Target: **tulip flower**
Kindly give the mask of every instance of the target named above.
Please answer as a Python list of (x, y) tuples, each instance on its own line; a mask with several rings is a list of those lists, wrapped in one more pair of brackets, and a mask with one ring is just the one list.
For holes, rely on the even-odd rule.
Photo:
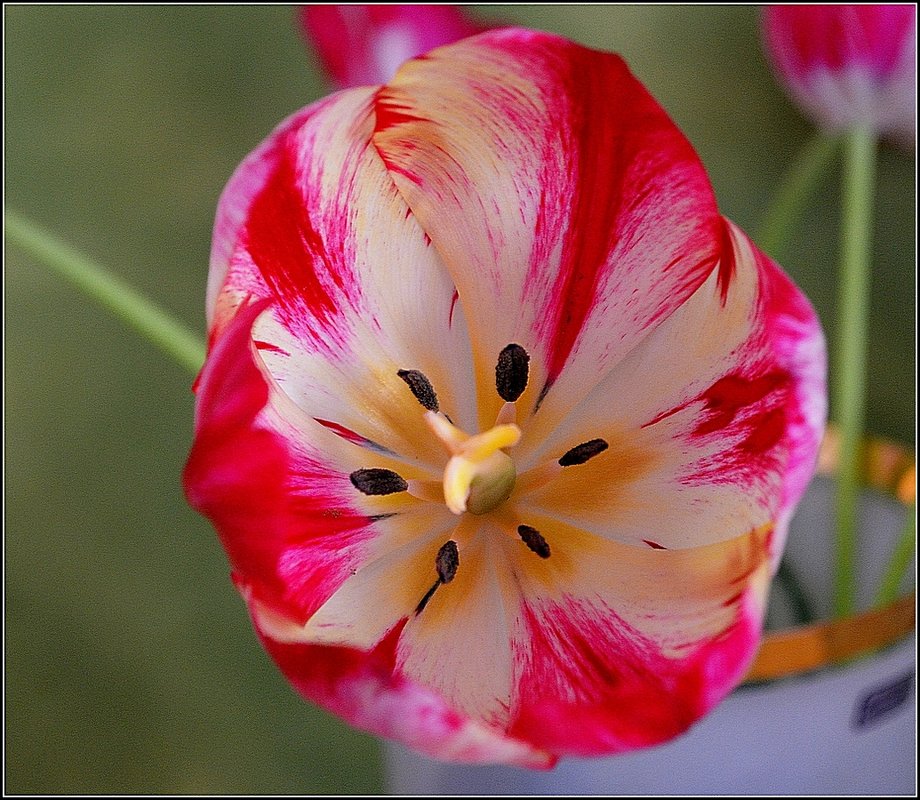
[(893, 5), (796, 5), (768, 6), (763, 10), (762, 23), (766, 48), (776, 72), (797, 104), (821, 127), (830, 131), (848, 130), (857, 127), (867, 127), (879, 135), (888, 135), (906, 144), (915, 142), (916, 64), (916, 8), (915, 4)]
[(601, 755), (653, 745), (681, 733), (739, 683), (757, 647), (769, 581), (784, 544), (789, 518), (812, 473), (825, 416), (823, 338), (813, 310), (788, 277), (718, 210), (709, 180), (691, 145), (620, 59), (544, 33), (509, 28), (472, 37), (405, 63), (387, 85), (340, 91), (287, 118), (237, 169), (218, 204), (207, 296), (209, 353), (197, 386), (195, 440), (183, 478), (190, 503), (213, 521), (260, 640), (301, 694), (355, 725), (444, 759), (549, 767), (562, 755)]
[(384, 83), (390, 79), (403, 62), (437, 47), (481, 32), (486, 28), (471, 21), (461, 7), (449, 5), (303, 5), (298, 12), (304, 38), (315, 49), (324, 70), (338, 88)]

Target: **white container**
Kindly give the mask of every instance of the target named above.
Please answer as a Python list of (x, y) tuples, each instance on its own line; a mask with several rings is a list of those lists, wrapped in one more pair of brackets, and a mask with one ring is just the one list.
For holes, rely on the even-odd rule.
[[(677, 739), (652, 749), (602, 759), (563, 759), (552, 771), (538, 772), (511, 767), (447, 764), (424, 757), (394, 743), (385, 744), (389, 791), (394, 794), (453, 795), (492, 795), (795, 794), (916, 794), (916, 747), (915, 637), (912, 633), (876, 653), (843, 664), (762, 683), (742, 685), (709, 715)], [(792, 524), (787, 549), (789, 563), (821, 618), (828, 615), (832, 593), (831, 480), (818, 476), (809, 489)], [(859, 557), (860, 607), (867, 607), (905, 520), (905, 507), (879, 491), (865, 490), (862, 496)], [(770, 625), (787, 626), (789, 611), (780, 586), (774, 584), (770, 613)]]

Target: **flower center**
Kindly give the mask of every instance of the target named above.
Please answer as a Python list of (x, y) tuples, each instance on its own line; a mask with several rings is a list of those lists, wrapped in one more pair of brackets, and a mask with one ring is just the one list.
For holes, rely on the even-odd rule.
[(520, 441), (523, 432), (517, 423), (516, 403), (528, 385), (530, 356), (519, 344), (509, 344), (499, 353), (495, 371), (495, 388), (504, 403), (492, 428), (472, 436), (457, 426), (441, 411), (436, 390), (421, 371), (401, 369), (397, 373), (423, 408), (425, 424), (449, 453), (442, 480), (406, 479), (389, 469), (379, 468), (358, 469), (350, 474), (351, 483), (361, 493), (370, 496), (407, 492), (417, 499), (445, 505), (454, 514), (462, 517), (450, 538), (441, 547), (435, 560), (436, 579), (417, 605), (415, 613), (420, 615), (440, 586), (450, 583), (457, 572), (471, 521), (465, 514), (484, 515), (497, 509), (511, 497), (509, 507), (495, 516), (494, 521), (541, 559), (551, 558), (551, 546), (544, 533), (518, 519), (517, 499), (551, 482), (564, 469), (584, 464), (608, 449), (608, 442), (598, 438), (575, 445), (558, 457), (518, 474), (515, 464), (507, 451)]
[(515, 485), (516, 473), (513, 461), (504, 449), (516, 445), (522, 435), (519, 427), (512, 423), (497, 424), (486, 432), (470, 436), (454, 425), (442, 414), (430, 410), (425, 413), (426, 422), (451, 455), (444, 471), (443, 483), (444, 501), (451, 512), (458, 515), (466, 511), (476, 515), (488, 513), (509, 497)]

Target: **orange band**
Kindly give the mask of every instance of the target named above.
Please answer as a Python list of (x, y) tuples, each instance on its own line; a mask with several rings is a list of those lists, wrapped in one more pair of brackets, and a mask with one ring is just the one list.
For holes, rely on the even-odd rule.
[(832, 664), (836, 664), (883, 647), (896, 641), (914, 629), (916, 596), (913, 592), (887, 606), (871, 610), (856, 616), (766, 634), (751, 669), (746, 677), (746, 682), (762, 681), (810, 671)]
[[(806, 672), (848, 660), (894, 643), (914, 629), (916, 618), (916, 593), (912, 593), (883, 607), (845, 618), (820, 622), (791, 629), (766, 632), (757, 655), (746, 678), (746, 682), (763, 681)], [(913, 503), (916, 497), (916, 472), (914, 456), (895, 443), (879, 439), (866, 440), (861, 459), (861, 477), (864, 485), (886, 492), (905, 505)], [(829, 427), (819, 454), (818, 473), (833, 474), (838, 464), (839, 448), (839, 433), (834, 427)]]

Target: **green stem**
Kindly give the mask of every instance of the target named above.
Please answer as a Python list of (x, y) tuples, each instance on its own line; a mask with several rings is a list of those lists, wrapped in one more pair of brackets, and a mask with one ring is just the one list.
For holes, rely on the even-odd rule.
[(6, 236), (25, 251), (49, 267), (160, 348), (177, 362), (194, 373), (200, 369), (205, 357), (205, 349), (200, 338), (166, 312), (137, 292), (119, 278), (62, 242), (26, 218), (11, 210), (5, 210), (4, 227)]
[(875, 606), (882, 606), (892, 602), (896, 599), (902, 579), (908, 568), (915, 551), (916, 543), (916, 502), (909, 509), (909, 515), (882, 579), (875, 601)]
[(834, 607), (836, 616), (845, 616), (855, 611), (855, 564), (859, 463), (866, 396), (866, 353), (867, 347), (871, 237), (876, 148), (876, 138), (870, 130), (858, 128), (849, 133), (845, 140), (845, 154), (841, 232), (841, 269), (837, 310), (839, 330), (838, 346), (831, 384), (831, 402), (841, 433), (840, 467), (838, 476), (836, 506), (837, 555)]
[(840, 137), (817, 131), (800, 152), (785, 173), (772, 203), (761, 224), (759, 234), (755, 239), (766, 253), (775, 259), (779, 259), (796, 222), (801, 221), (803, 209), (817, 190), (838, 149)]
[(775, 579), (784, 589), (795, 618), (796, 624), (803, 625), (815, 621), (817, 617), (808, 598), (805, 593), (797, 576), (790, 566), (787, 559), (783, 558), (780, 562)]

